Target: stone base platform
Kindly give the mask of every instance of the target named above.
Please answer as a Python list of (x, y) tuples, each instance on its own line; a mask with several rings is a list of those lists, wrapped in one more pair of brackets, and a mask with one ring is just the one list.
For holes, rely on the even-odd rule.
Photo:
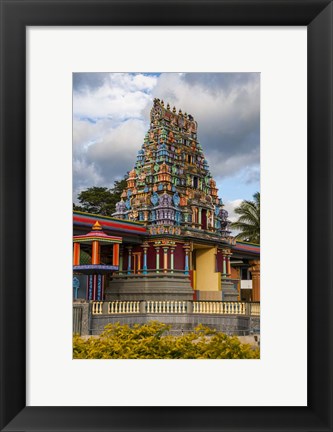
[(189, 277), (185, 275), (179, 275), (165, 274), (161, 272), (147, 275), (133, 276), (115, 276), (110, 283), (109, 287), (105, 291), (105, 301), (112, 301), (118, 300), (125, 301), (137, 301), (141, 300), (160, 301), (188, 301), (193, 300), (193, 291), (191, 287)]
[(238, 299), (239, 294), (233, 283), (234, 282), (229, 281), (226, 279), (222, 279), (222, 294), (223, 292), (222, 300), (225, 301), (237, 301)]

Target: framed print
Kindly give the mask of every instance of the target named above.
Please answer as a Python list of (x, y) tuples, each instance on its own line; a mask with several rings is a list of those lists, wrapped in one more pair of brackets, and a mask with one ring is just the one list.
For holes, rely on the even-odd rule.
[[(331, 430), (332, 382), (331, 262), (332, 250), (332, 3), (328, 1), (279, 1), (205, 2), (123, 1), (1, 1), (1, 274), (1, 430), (245, 430)], [(72, 74), (106, 72), (244, 72), (261, 73), (261, 126), (264, 204), (263, 209), (265, 240), (262, 244), (263, 254), (262, 359), (239, 363), (199, 360), (194, 366), (189, 359), (158, 364), (151, 361), (101, 361), (71, 360), (71, 335), (66, 329), (71, 322), (71, 294), (66, 288), (71, 282), (72, 236), (72, 199), (71, 194)], [(138, 254), (134, 266), (141, 272)], [(256, 63), (256, 49), (263, 63)], [(270, 69), (256, 65), (264, 65), (264, 56)], [(192, 180), (198, 189), (200, 178)], [(272, 179), (268, 188), (269, 172)]]
[[(28, 339), (28, 382), (32, 382), (27, 395), (30, 405), (68, 405), (72, 404), (83, 405), (91, 404), (98, 405), (134, 405), (138, 404), (153, 405), (180, 405), (184, 404), (212, 406), (219, 405), (241, 405), (280, 404), (306, 404), (306, 346), (301, 347), (301, 341), (306, 339), (305, 331), (306, 325), (306, 251), (306, 203), (293, 198), (302, 190), (306, 193), (306, 72), (306, 30), (302, 28), (285, 30), (275, 29), (219, 29), (215, 28), (203, 29), (198, 28), (184, 29), (163, 29), (121, 28), (78, 30), (59, 29), (54, 32), (50, 29), (32, 28), (28, 30), (28, 46), (29, 58), (27, 62), (27, 69), (30, 82), (27, 101), (29, 116), (29, 130), (27, 136), (27, 147), (31, 155), (35, 154), (39, 157), (30, 157), (29, 194), (29, 203), (27, 207), (30, 235), (35, 240), (29, 244), (30, 269), (27, 290), (27, 311), (31, 317)], [(221, 152), (223, 148), (220, 143), (226, 128), (234, 123), (224, 120), (228, 113), (222, 113), (220, 107), (227, 108), (224, 94), (217, 90), (226, 79), (225, 73), (221, 75), (220, 70), (229, 71), (228, 80), (229, 85), (235, 81), (232, 71), (237, 69), (236, 82), (242, 83), (240, 88), (247, 88), (235, 98), (236, 89), (229, 93), (233, 100), (240, 101), (242, 115), (239, 122), (244, 121), (250, 114), (258, 126), (259, 74), (254, 72), (247, 76), (247, 70), (259, 70), (263, 89), (261, 93), (262, 115), (265, 120), (261, 122), (261, 158), (262, 188), (264, 199), (261, 209), (262, 214), (261, 241), (264, 250), (270, 249), (270, 253), (261, 255), (266, 264), (262, 268), (261, 279), (271, 288), (262, 293), (261, 302), (263, 312), (260, 318), (261, 354), (260, 362), (209, 362), (209, 367), (202, 362), (147, 362), (117, 362), (112, 362), (112, 374), (109, 373), (109, 362), (67, 362), (71, 357), (71, 335), (69, 331), (71, 326), (68, 293), (71, 256), (72, 250), (68, 243), (54, 242), (48, 254), (37, 253), (45, 247), (43, 237), (38, 235), (41, 231), (48, 232), (50, 224), (56, 238), (71, 238), (71, 221), (67, 216), (61, 224), (62, 215), (69, 215), (71, 211), (69, 190), (71, 170), (67, 165), (72, 158), (70, 143), (72, 139), (71, 124), (65, 120), (71, 117), (70, 113), (72, 86), (72, 70), (87, 70), (91, 68), (88, 78), (92, 83), (96, 77), (100, 79), (99, 70), (113, 70), (113, 74), (105, 72), (107, 78), (101, 87), (94, 85), (98, 94), (98, 109), (104, 104), (101, 92), (106, 91), (110, 81), (115, 92), (121, 95), (121, 101), (128, 98), (125, 92), (129, 82), (136, 98), (141, 97), (141, 93), (136, 87), (136, 83), (159, 82), (169, 90), (168, 82), (172, 82), (172, 92), (179, 88), (187, 92), (186, 99), (181, 103), (174, 103), (178, 107), (183, 107), (184, 113), (188, 111), (198, 121), (198, 135), (205, 155), (214, 139), (207, 140), (202, 136), (205, 119), (200, 120), (196, 114), (202, 110), (211, 123), (216, 116), (218, 121), (211, 124), (211, 129), (216, 132), (218, 123), (223, 123), (219, 132), (217, 149)], [(284, 252), (282, 243), (274, 242), (274, 247), (268, 246), (269, 228), (265, 223), (265, 219), (278, 226), (280, 222), (279, 217), (281, 210), (278, 199), (268, 199), (273, 196), (277, 197), (284, 190), (283, 201), (291, 213), (298, 213), (298, 230), (294, 234), (294, 239), (299, 246), (299, 252), (293, 261), (293, 266), (284, 268), (284, 276), (294, 288), (288, 292), (288, 300), (290, 304), (297, 304), (293, 317), (297, 320), (301, 329), (297, 344), (291, 339), (284, 340), (284, 347), (289, 353), (288, 358), (272, 343), (280, 334), (288, 332), (287, 320), (280, 321), (277, 302), (281, 301), (278, 295), (281, 289), (277, 279), (274, 279), (274, 262), (279, 261)], [(215, 251), (209, 248), (210, 243), (199, 237), (202, 232), (210, 236), (210, 231), (194, 231), (196, 240), (191, 239), (189, 229), (186, 230), (190, 248), (188, 252), (188, 270), (185, 270), (185, 251), (182, 244), (177, 243), (177, 250), (174, 259), (175, 269), (184, 272), (180, 277), (184, 283), (179, 290), (179, 279), (173, 278), (176, 283), (177, 295), (188, 296), (187, 290), (191, 279), (186, 276), (185, 271), (191, 272), (196, 258), (196, 298), (202, 301), (203, 294), (220, 295), (222, 290), (216, 289), (215, 281), (218, 280), (214, 265)], [(164, 242), (159, 252), (159, 260), (154, 254), (156, 250), (150, 238), (145, 234), (148, 244), (150, 239), (150, 252), (147, 260), (149, 276), (138, 274), (139, 259), (131, 258), (134, 271), (129, 273), (129, 255), (125, 249), (123, 256), (123, 268), (127, 274), (117, 276), (117, 282), (121, 282), (125, 276), (125, 280), (135, 281), (136, 299), (142, 309), (148, 307), (144, 300), (142, 290), (138, 288), (138, 283), (144, 280), (146, 301), (155, 301), (150, 297), (158, 295), (153, 290), (156, 286), (156, 277), (154, 267), (158, 261), (163, 274), (158, 273), (157, 280), (163, 280), (168, 274), (168, 246)], [(77, 137), (83, 136), (79, 132), (81, 126), (89, 130), (112, 120), (94, 120), (94, 114), (80, 112), (86, 106), (93, 108), (95, 90), (89, 90), (88, 95), (92, 95), (92, 102), (82, 102), (77, 107), (77, 100), (86, 97), (86, 91), (76, 91), (77, 84), (73, 96), (73, 109), (75, 117), (73, 122), (74, 154), (73, 172), (75, 176), (79, 167), (84, 166), (83, 180), (88, 180), (90, 172), (94, 173), (94, 167), (98, 168), (98, 158), (94, 158), (93, 167), (86, 163), (78, 149)], [(194, 312), (179, 313), (163, 311), (163, 303), (149, 303), (149, 308), (161, 306), (162, 312), (154, 310), (153, 315), (145, 309), (140, 313), (125, 312), (127, 320), (152, 318), (168, 320), (177, 318), (182, 321), (183, 330), (188, 330), (189, 325), (183, 319), (206, 319), (205, 314)], [(112, 303), (113, 299), (104, 299), (101, 309), (101, 303), (92, 303), (99, 309), (92, 312), (91, 320), (85, 320), (90, 323), (91, 332), (97, 333), (98, 328), (92, 326), (102, 327), (106, 320), (119, 319), (120, 315), (114, 307), (127, 304)], [(114, 171), (122, 166), (120, 157), (116, 157), (114, 139), (111, 148), (111, 158), (106, 162), (109, 146), (108, 142), (92, 143), (97, 140), (93, 138), (83, 145), (89, 155), (94, 155), (101, 145), (106, 149), (102, 151), (106, 172), (112, 175)], [(135, 120), (130, 118), (130, 113), (126, 112), (126, 122), (119, 122), (122, 131), (126, 130), (126, 126), (130, 125), (130, 133), (126, 133), (126, 153), (121, 152), (130, 164), (128, 169), (132, 171), (132, 163), (136, 156), (131, 153), (133, 146), (136, 150), (140, 139), (136, 138), (135, 124), (140, 124), (140, 113), (136, 112)], [(180, 39), (191, 40), (191, 45), (187, 51), (187, 55), (183, 57), (182, 50), (175, 51), (172, 56), (173, 64), (167, 55), (150, 55), (161, 45), (176, 46)], [(136, 245), (131, 244), (129, 238), (120, 231), (111, 231), (106, 223), (114, 221), (106, 216), (106, 219), (98, 219), (103, 231), (108, 235), (122, 238), (124, 244), (133, 247), (132, 255), (140, 253), (141, 247), (136, 238)], [(70, 372), (73, 369), (89, 367), (89, 375), (101, 374), (103, 378), (103, 385), (97, 394), (95, 381), (82, 382), (79, 374)], [(54, 351), (52, 359), (61, 374), (61, 378), (56, 375), (43, 376), (42, 381), (40, 372), (45, 363), (52, 364), (47, 354), (50, 350)], [(240, 394), (237, 389), (242, 385), (242, 377), (251, 375), (256, 373), (256, 387), (252, 389), (250, 398), (247, 392)], [(188, 389), (185, 401), (182, 393), (172, 393), (172, 389), (167, 383), (176, 380), (184, 380)], [(160, 242), (166, 240), (164, 231), (162, 236), (161, 229), (182, 229), (182, 225), (170, 225), (164, 224), (151, 225)], [(40, 203), (40, 194), (43, 198), (43, 209), (50, 208), (47, 219), (35, 219), (35, 203)], [(135, 67), (141, 70), (163, 70), (164, 74), (125, 74), (122, 70), (133, 71)], [(108, 50), (110, 40), (120, 40), (114, 49), (112, 59), (98, 54)], [(142, 227), (142, 221), (123, 219), (121, 223), (123, 228)], [(200, 54), (200, 47), (210, 46), (214, 52), (220, 47), (221, 55), (217, 58), (208, 53)], [(298, 164), (297, 175), (286, 186), (287, 171), (293, 172), (293, 163), (296, 159)], [(67, 271), (56, 271), (57, 277), (50, 278), (49, 260), (56, 262), (58, 267)], [(196, 72), (197, 56), (205, 55), (205, 72)], [(74, 218), (80, 222), (86, 217), (91, 218), (94, 211), (86, 213), (82, 212), (74, 212)], [(52, 165), (37, 163), (41, 158), (47, 160), (51, 148), (57, 148), (52, 154)], [(75, 64), (79, 56), (79, 51), (81, 46), (85, 47), (84, 59), (89, 60), (85, 65), (81, 59), (79, 65)], [(224, 159), (229, 161), (234, 158), (219, 158), (218, 155), (213, 159), (207, 155), (207, 160), (212, 168), (214, 159), (222, 165)], [(145, 86), (143, 98), (149, 102), (143, 111), (149, 112), (151, 95)], [(194, 303), (194, 306), (209, 306), (231, 305), (231, 303), (219, 303), (216, 298), (215, 303)], [(258, 148), (257, 135), (251, 125), (251, 116), (246, 122)], [(38, 274), (38, 280), (47, 280), (48, 290), (33, 280), (33, 274)], [(53, 306), (49, 309), (41, 309), (38, 302), (42, 298)], [(106, 102), (108, 109), (113, 108), (117, 101), (108, 95)], [(85, 235), (81, 227), (75, 223), (74, 235)], [(46, 327), (41, 328), (33, 318), (36, 316), (44, 322), (49, 322)], [(181, 70), (192, 71), (183, 74), (171, 73), (176, 64)], [(272, 378), (270, 370), (276, 362), (281, 366)], [(62, 213), (52, 212), (54, 197)], [(107, 263), (113, 252), (110, 247), (102, 261)], [(110, 283), (111, 295), (116, 289), (124, 290), (115, 286), (116, 277)], [(201, 375), (203, 366), (205, 370), (205, 380), (197, 380), (192, 377)], [(160, 383), (153, 393), (149, 392), (150, 387), (155, 380)], [(207, 318), (221, 321), (220, 314), (209, 314)], [(82, 250), (89, 255), (91, 248), (89, 243), (82, 246)], [(180, 241), (185, 237), (174, 236), (168, 231), (168, 238)], [(117, 387), (117, 393), (103, 392), (110, 387)], [(159, 161), (163, 168), (163, 152), (154, 165), (154, 170)], [(286, 97), (289, 105), (284, 107), (283, 112), (277, 107), (284, 103)], [(205, 260), (201, 261), (200, 251), (209, 252)], [(85, 301), (80, 300), (74, 303), (74, 307), (82, 307)], [(82, 258), (82, 264), (89, 265), (91, 257)], [(159, 191), (160, 184), (155, 184), (157, 197), (164, 192)], [(87, 235), (97, 219), (88, 223)], [(137, 383), (129, 394), (126, 390), (133, 382)], [(201, 292), (206, 286), (209, 271), (209, 291)], [(207, 87), (206, 82), (214, 83), (213, 92)], [(217, 394), (208, 384), (215, 382), (214, 389), (221, 389)], [(162, 102), (156, 101), (159, 111), (163, 112)], [(185, 170), (178, 158), (178, 168), (187, 172), (191, 168)], [(217, 253), (217, 266), (221, 265), (221, 254)], [(90, 292), (98, 295), (98, 291), (91, 284)], [(80, 75), (81, 88), (88, 87)], [(121, 112), (119, 107), (115, 113), (109, 115), (114, 118)], [(78, 387), (84, 385), (85, 391), (74, 392)], [(149, 142), (147, 151), (153, 152), (150, 146), (154, 146), (154, 142)], [(270, 86), (269, 83), (279, 83), (284, 82), (283, 88), (279, 85)], [(168, 100), (163, 103), (169, 116)], [(45, 139), (39, 139), (33, 132), (44, 135)], [(206, 394), (203, 400), (197, 397), (197, 393)], [(142, 50), (140, 56), (136, 56), (142, 46), (150, 48)], [(202, 264), (207, 268), (202, 279)], [(159, 88), (157, 96), (161, 98), (163, 89)], [(47, 107), (49, 108), (39, 113), (38, 107)], [(57, 313), (62, 310), (62, 319), (58, 320)], [(66, 395), (62, 395), (62, 390), (65, 385), (67, 389)], [(240, 109), (235, 109), (235, 123)], [(53, 119), (57, 119), (58, 126), (55, 130)], [(288, 399), (285, 398), (285, 387), (288, 387)], [(61, 56), (66, 52), (71, 53), (65, 59)], [(39, 52), (43, 52), (43, 61), (41, 64)], [(112, 128), (111, 133), (118, 133), (118, 128)], [(48, 129), (54, 131), (50, 137), (47, 133)], [(92, 392), (95, 392), (93, 401), (89, 398)], [(226, 171), (222, 166), (216, 173)], [(243, 93), (251, 105), (245, 103)], [(52, 81), (52, 87), (48, 87), (48, 80)], [(127, 110), (129, 104), (125, 103), (123, 109)], [(185, 144), (183, 154), (189, 149)], [(166, 182), (167, 191), (172, 186)], [(102, 244), (100, 253), (104, 254), (104, 248)], [(48, 146), (43, 145), (47, 136)], [(59, 178), (59, 166), (63, 174)], [(265, 216), (269, 206), (269, 218)], [(238, 255), (238, 262), (242, 261), (242, 256)], [(130, 105), (137, 109), (138, 103)], [(184, 182), (185, 178), (180, 175), (179, 179)], [(173, 288), (169, 281), (167, 289)], [(183, 190), (178, 193), (183, 199)], [(177, 330), (176, 321), (172, 330)], [(235, 262), (233, 252), (231, 264)], [(60, 112), (59, 107), (67, 107), (67, 111), (63, 108)], [(40, 178), (49, 180), (41, 183)], [(71, 52), (78, 52), (73, 58)], [(252, 105), (256, 111), (253, 117)], [(242, 160), (248, 152), (242, 153)], [(223, 184), (220, 188), (226, 194)], [(134, 186), (130, 191), (135, 195)], [(285, 124), (286, 128), (281, 128), (281, 123)], [(232, 132), (232, 137), (236, 137), (236, 132)], [(230, 147), (237, 149), (236, 143)], [(73, 177), (73, 187), (77, 180)], [(273, 222), (273, 216), (277, 216), (277, 220)], [(194, 157), (192, 151), (187, 155)], [(192, 193), (190, 185), (187, 192)], [(148, 284), (152, 279), (154, 286)], [(108, 286), (105, 291), (109, 297)], [(99, 46), (99, 50), (95, 50), (94, 46)], [(271, 50), (267, 54), (267, 45)], [(190, 64), (190, 59), (194, 60), (194, 64)], [(151, 65), (145, 65), (150, 59)], [(102, 134), (106, 140), (108, 134)], [(283, 177), (280, 173), (283, 165)], [(273, 386), (275, 392), (269, 392)], [(65, 39), (65, 46), (60, 42)], [(298, 272), (292, 271), (297, 266)], [(187, 298), (181, 300), (192, 302)], [(75, 82), (78, 73), (74, 74)], [(180, 343), (180, 335), (176, 341)], [(163, 375), (159, 368), (163, 367)], [(217, 47), (213, 41), (218, 41)], [(192, 98), (190, 106), (186, 107)], [(235, 58), (234, 52), (239, 53)], [(195, 86), (190, 85), (194, 80)], [(119, 224), (119, 217), (115, 222)], [(188, 140), (187, 136), (181, 139)], [(67, 95), (69, 99), (62, 98)], [(98, 122), (93, 123), (87, 119)], [(286, 161), (285, 154), (289, 156)], [(269, 103), (274, 99), (274, 104)], [(221, 195), (224, 200), (226, 195)], [(52, 392), (47, 391), (52, 387)], [(233, 106), (230, 100), (229, 105)]]

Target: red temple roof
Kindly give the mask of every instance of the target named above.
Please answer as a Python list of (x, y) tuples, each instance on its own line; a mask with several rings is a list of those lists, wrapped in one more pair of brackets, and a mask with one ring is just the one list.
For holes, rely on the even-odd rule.
[(122, 243), (122, 238), (120, 237), (114, 236), (110, 236), (103, 232), (102, 227), (99, 222), (99, 221), (96, 220), (93, 226), (91, 231), (88, 234), (73, 236), (73, 242), (76, 243), (92, 243), (93, 241), (97, 241), (101, 243), (101, 244), (112, 243)]

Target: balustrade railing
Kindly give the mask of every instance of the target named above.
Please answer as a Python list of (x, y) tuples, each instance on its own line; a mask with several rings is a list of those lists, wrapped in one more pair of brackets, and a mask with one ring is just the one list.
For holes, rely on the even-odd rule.
[(255, 302), (253, 303), (249, 303), (250, 310), (249, 314), (253, 316), (260, 316), (260, 304), (259, 302)]
[(183, 314), (187, 313), (202, 314), (238, 315), (243, 315), (260, 316), (260, 303), (235, 302), (219, 301), (113, 301), (109, 302), (92, 302), (92, 315), (115, 314), (127, 314), (136, 313), (159, 314)]
[(246, 310), (246, 302), (225, 302), (211, 301), (207, 302), (203, 301), (197, 301), (193, 303), (193, 313), (218, 314), (225, 314), (229, 315), (230, 314), (245, 315), (247, 311)]
[(135, 313), (139, 313), (140, 311), (140, 301), (111, 301), (113, 302), (108, 302), (108, 306), (107, 311), (108, 314)]
[(187, 311), (187, 302), (185, 301), (147, 301), (146, 304), (146, 313), (186, 313)]
[(94, 315), (103, 314), (103, 303), (105, 303), (101, 301), (99, 302), (93, 302), (92, 305), (92, 314)]

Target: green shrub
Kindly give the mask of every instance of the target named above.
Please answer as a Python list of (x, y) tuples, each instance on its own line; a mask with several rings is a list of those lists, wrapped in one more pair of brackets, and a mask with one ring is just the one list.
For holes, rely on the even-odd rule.
[(259, 349), (255, 349), (249, 345), (241, 344), (237, 337), (232, 337), (200, 325), (193, 332), (180, 336), (173, 336), (166, 334), (171, 327), (159, 322), (152, 321), (144, 325), (135, 325), (131, 327), (119, 323), (107, 325), (102, 334), (98, 337), (83, 338), (75, 335), (73, 341), (73, 358), (78, 359), (259, 359)]

